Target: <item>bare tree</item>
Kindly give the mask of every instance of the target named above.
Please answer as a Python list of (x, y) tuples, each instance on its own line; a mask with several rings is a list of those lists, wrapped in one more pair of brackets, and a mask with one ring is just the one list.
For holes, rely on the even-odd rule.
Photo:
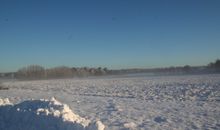
[(18, 70), (16, 74), (16, 77), (20, 78), (29, 79), (38, 79), (45, 78), (45, 70), (42, 66), (38, 65), (29, 65), (31, 66), (24, 67)]
[(61, 67), (50, 68), (52, 69), (47, 69), (46, 73), (47, 71), (47, 77), (50, 78), (61, 78), (72, 77), (73, 76), (72, 69), (68, 67), (64, 66), (59, 66)]

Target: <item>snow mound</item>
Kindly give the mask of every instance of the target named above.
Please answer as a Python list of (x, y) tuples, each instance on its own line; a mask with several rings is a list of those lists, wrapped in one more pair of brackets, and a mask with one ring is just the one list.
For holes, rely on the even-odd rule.
[(41, 100), (29, 100), (22, 102), (18, 104), (13, 104), (7, 99), (1, 99), (0, 97), (0, 130), (54, 130), (104, 130), (105, 126), (100, 121), (92, 122), (91, 121), (81, 117), (78, 115), (72, 112), (68, 105), (64, 104), (61, 103), (54, 98), (50, 100), (43, 99)]

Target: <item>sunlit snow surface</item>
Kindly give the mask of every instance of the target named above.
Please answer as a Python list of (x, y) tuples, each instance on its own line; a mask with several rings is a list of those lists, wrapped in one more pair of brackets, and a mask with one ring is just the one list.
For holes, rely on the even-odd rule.
[(181, 129), (185, 130), (196, 129), (211, 129), (216, 130), (220, 129), (220, 75), (196, 75), (174, 76), (150, 76), (128, 77), (123, 77), (117, 76), (93, 78), (77, 79), (42, 80), (40, 81), (8, 81), (1, 84), (10, 89), (8, 90), (0, 90), (0, 98), (8, 98), (14, 104), (22, 102), (26, 100), (35, 99), (49, 99), (53, 97), (62, 102), (69, 105), (73, 112), (84, 118), (94, 122), (100, 120), (105, 126), (105, 130), (136, 130), (159, 129), (163, 130), (166, 129)]
[(39, 100), (28, 100), (17, 104), (13, 104), (7, 99), (9, 98), (4, 99), (0, 99), (0, 129), (3, 130), (104, 130), (104, 126), (100, 121), (92, 122), (79, 116), (72, 112), (68, 105), (64, 104), (63, 104), (58, 101), (53, 97), (51, 100), (47, 100), (43, 99)]

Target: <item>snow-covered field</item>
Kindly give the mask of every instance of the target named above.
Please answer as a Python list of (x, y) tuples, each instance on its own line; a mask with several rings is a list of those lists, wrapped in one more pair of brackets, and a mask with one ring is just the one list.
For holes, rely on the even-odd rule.
[[(220, 75), (216, 74), (214, 75), (196, 75), (174, 76), (154, 76), (122, 77), (118, 76), (78, 79), (40, 80), (42, 81), (9, 81), (1, 83), (0, 85), (10, 89), (0, 90), (0, 129), (2, 130), (6, 129), (9, 122), (13, 120), (14, 128), (19, 128), (22, 122), (16, 124), (15, 122), (21, 120), (26, 120), (28, 127), (34, 126), (31, 130), (39, 129), (44, 130), (48, 127), (48, 130), (70, 130), (76, 127), (74, 126), (86, 124), (86, 130), (101, 129), (105, 126), (105, 130), (149, 130), (153, 129), (184, 130), (199, 129), (216, 130), (220, 129)], [(65, 114), (64, 107), (57, 109), (56, 104), (59, 100), (61, 106), (69, 106), (68, 112), (71, 112), (69, 119), (61, 118)], [(43, 116), (40, 118), (33, 118), (33, 112), (39, 115), (38, 111), (43, 112)], [(31, 111), (32, 114), (24, 114), (21, 116), (20, 110), (27, 111)], [(57, 121), (63, 126), (57, 126), (57, 123), (50, 123), (53, 121)], [(77, 115), (77, 119), (73, 120), (73, 115)], [(61, 114), (57, 117), (57, 112)], [(12, 119), (10, 118), (16, 117), (16, 120)], [(41, 99), (50, 99), (48, 100), (39, 100)], [(82, 120), (85, 122), (76, 122)], [(37, 119), (38, 125), (35, 124)], [(35, 128), (39, 125), (42, 127)], [(46, 106), (41, 104), (47, 104)]]

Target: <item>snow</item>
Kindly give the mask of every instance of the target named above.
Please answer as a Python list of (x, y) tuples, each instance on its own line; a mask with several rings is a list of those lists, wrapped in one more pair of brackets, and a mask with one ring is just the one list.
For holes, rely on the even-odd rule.
[(135, 129), (136, 125), (135, 123), (131, 122), (127, 123), (125, 123), (124, 126), (125, 128), (130, 129)]
[[(9, 88), (8, 90), (0, 90), (0, 103), (1, 105), (0, 110), (9, 106), (14, 107), (23, 103), (26, 102), (33, 104), (33, 101), (42, 101), (41, 98), (44, 99), (42, 104), (53, 102), (52, 110), (50, 108), (48, 103), (44, 108), (42, 105), (33, 105), (36, 110), (31, 107), (18, 107), (20, 111), (31, 111), (36, 114), (44, 115), (43, 121), (44, 119), (52, 127), (52, 121), (58, 121), (57, 126), (65, 128), (69, 125), (64, 122), (73, 122), (87, 128), (88, 126), (99, 127), (99, 129), (112, 130), (134, 130), (161, 129), (176, 129), (180, 130), (189, 129), (220, 129), (220, 74), (209, 74), (207, 75), (193, 75), (171, 76), (141, 76), (135, 77), (117, 76), (93, 78), (75, 79), (44, 80), (36, 81), (7, 81), (2, 83), (2, 86)], [(77, 118), (73, 118), (63, 114), (70, 111), (62, 111), (64, 108), (67, 110), (73, 110)], [(62, 102), (60, 105), (53, 101), (51, 97)], [(5, 126), (7, 124), (1, 123), (0, 129)], [(0, 117), (2, 123), (3, 117), (1, 112)], [(50, 121), (48, 121), (50, 117), (54, 118)], [(2, 113), (5, 117), (8, 114)], [(54, 107), (62, 105), (61, 110), (60, 107)], [(5, 100), (6, 97), (11, 101)], [(62, 114), (62, 120), (59, 118)], [(34, 124), (27, 123), (30, 126)], [(69, 104), (69, 109), (68, 106), (63, 104)], [(9, 104), (3, 106), (2, 104)], [(40, 129), (39, 127), (35, 126), (36, 128)], [(39, 122), (46, 123), (41, 121)]]
[(1, 99), (0, 97), (0, 106), (10, 105), (11, 104), (8, 98), (4, 99)]
[(63, 104), (58, 101), (54, 98), (50, 100), (40, 99), (42, 100), (27, 100), (18, 104), (11, 104), (9, 100), (7, 98), (5, 99), (0, 99), (0, 129), (3, 130), (38, 130), (36, 129), (45, 130), (98, 130), (104, 130), (104, 125), (99, 121), (93, 123), (90, 121), (79, 116), (72, 112), (72, 110), (65, 104)]

